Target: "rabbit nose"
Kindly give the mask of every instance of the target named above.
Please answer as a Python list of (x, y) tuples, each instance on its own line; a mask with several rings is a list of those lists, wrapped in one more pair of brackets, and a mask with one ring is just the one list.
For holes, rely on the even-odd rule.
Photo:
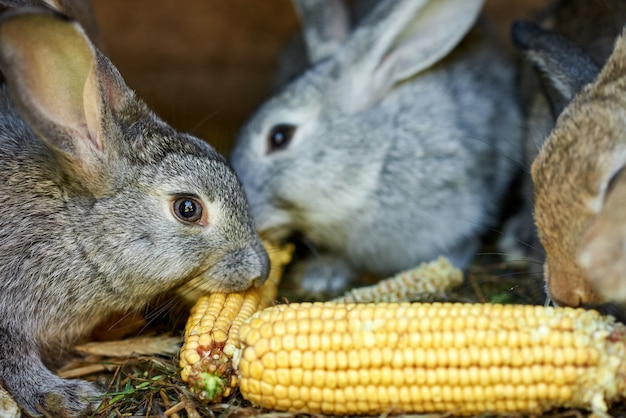
[(561, 294), (555, 293), (557, 292), (550, 291), (550, 298), (553, 303), (558, 306), (578, 307), (582, 305), (582, 302), (580, 298), (573, 294), (569, 295)]
[(580, 307), (585, 304), (602, 303), (603, 301), (599, 296), (591, 287), (586, 277), (577, 268), (572, 268), (567, 262), (565, 266), (556, 260), (548, 258), (544, 266), (544, 277), (548, 293), (553, 302), (560, 306)]
[(549, 295), (553, 302), (560, 306), (579, 307), (583, 305), (599, 303), (603, 302), (598, 296), (587, 284), (583, 278), (577, 278), (569, 277), (562, 280), (552, 278), (548, 285)]

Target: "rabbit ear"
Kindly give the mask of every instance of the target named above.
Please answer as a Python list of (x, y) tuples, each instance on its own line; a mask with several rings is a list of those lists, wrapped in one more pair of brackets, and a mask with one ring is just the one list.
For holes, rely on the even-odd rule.
[(56, 10), (68, 16), (80, 23), (92, 42), (101, 49), (103, 42), (90, 0), (41, 0), (54, 10)]
[(38, 9), (23, 9), (6, 13), (0, 21), (0, 66), (5, 76), (13, 99), (24, 118), (41, 139), (75, 168), (88, 172), (98, 168), (104, 157), (103, 121), (107, 120), (105, 103), (113, 109), (121, 102), (123, 85), (117, 72), (102, 68), (109, 62), (97, 53), (79, 25), (60, 15)]
[(342, 0), (291, 0), (301, 22), (303, 33), (308, 55), (309, 62), (312, 64), (332, 54), (340, 44), (344, 42), (348, 35), (350, 30), (350, 19), (348, 11)]
[(593, 81), (600, 70), (599, 66), (574, 42), (556, 33), (542, 28), (535, 23), (524, 21), (516, 21), (512, 27), (512, 39), (515, 46), (524, 52), (527, 58), (537, 67), (543, 87), (549, 99), (553, 115), (555, 119), (575, 95), (587, 84)]
[(358, 102), (362, 106), (374, 101), (396, 83), (413, 76), (439, 61), (455, 48), (475, 23), (483, 4), (483, 0), (389, 0), (380, 3), (355, 30), (339, 59), (344, 61), (346, 76), (342, 81), (349, 83), (355, 88), (346, 89), (362, 96), (350, 99), (352, 103)]

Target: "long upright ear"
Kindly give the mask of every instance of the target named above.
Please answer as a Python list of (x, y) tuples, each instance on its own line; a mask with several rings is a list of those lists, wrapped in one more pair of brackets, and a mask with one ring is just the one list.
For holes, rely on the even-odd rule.
[(314, 63), (332, 54), (347, 37), (350, 30), (350, 17), (347, 9), (342, 0), (291, 0), (301, 22), (304, 39), (306, 45), (309, 63)]
[(103, 43), (94, 13), (90, 0), (41, 0), (54, 9), (78, 21), (89, 36), (90, 40), (99, 48), (102, 49)]
[(0, 21), (0, 67), (5, 76), (12, 97), (23, 117), (38, 135), (50, 148), (69, 162), (73, 170), (88, 175), (93, 174), (103, 162), (105, 142), (103, 135), (103, 121), (108, 119), (112, 101), (120, 99), (124, 86), (118, 73), (105, 67), (109, 61), (100, 57), (80, 26), (60, 15), (40, 9), (19, 9), (5, 13)]
[(477, 19), (483, 4), (483, 0), (384, 0), (368, 15), (354, 32), (345, 46), (342, 56), (345, 79), (341, 81), (351, 83), (354, 88), (347, 89), (361, 94), (358, 98), (351, 97), (351, 101), (365, 105), (377, 99), (396, 83), (413, 76), (435, 64), (449, 54), (465, 36)]
[(542, 86), (547, 96), (551, 106), (551, 110), (555, 119), (575, 95), (587, 84), (593, 81), (601, 69), (575, 42), (556, 33), (542, 28), (537, 24), (526, 21), (517, 21), (513, 24), (511, 34), (514, 45), (523, 52), (528, 59), (537, 68), (541, 81)]

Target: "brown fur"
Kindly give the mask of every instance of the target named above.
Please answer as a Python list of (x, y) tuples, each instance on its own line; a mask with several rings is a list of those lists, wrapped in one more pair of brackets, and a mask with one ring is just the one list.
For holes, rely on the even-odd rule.
[[(626, 301), (626, 290), (623, 286), (619, 269), (622, 264), (619, 260), (624, 256), (622, 222), (626, 192), (623, 175), (618, 176), (610, 187), (611, 181), (623, 166), (626, 158), (626, 64), (626, 41), (623, 36), (618, 39), (614, 52), (595, 82), (583, 89), (563, 112), (532, 167), (532, 176), (535, 187), (534, 198), (535, 219), (541, 240), (547, 254), (545, 271), (549, 293), (558, 303), (576, 306), (585, 303), (595, 303), (609, 301)], [(604, 264), (611, 253), (611, 263)]]

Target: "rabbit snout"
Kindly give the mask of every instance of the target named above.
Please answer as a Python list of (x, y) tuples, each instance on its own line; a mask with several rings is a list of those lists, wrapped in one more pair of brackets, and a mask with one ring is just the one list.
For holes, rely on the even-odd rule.
[(590, 284), (586, 276), (567, 268), (564, 268), (558, 265), (550, 265), (549, 260), (544, 267), (544, 271), (548, 293), (552, 301), (559, 306), (564, 306), (579, 307), (584, 305), (601, 303), (605, 302)]
[(269, 257), (259, 241), (258, 245), (250, 245), (245, 247), (230, 251), (221, 256), (204, 274), (204, 281), (207, 285), (204, 290), (211, 292), (217, 291), (228, 292), (235, 292), (245, 290), (252, 286), (258, 287), (264, 283), (267, 278), (269, 271)]

